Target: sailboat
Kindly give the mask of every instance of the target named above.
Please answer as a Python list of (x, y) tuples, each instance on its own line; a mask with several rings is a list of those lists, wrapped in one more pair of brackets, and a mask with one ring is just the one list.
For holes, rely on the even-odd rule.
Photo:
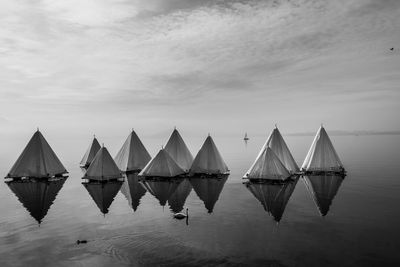
[(243, 139), (244, 141), (248, 141), (249, 139), (246, 131), (244, 138)]
[(197, 154), (194, 160), (190, 170), (190, 175), (198, 174), (209, 175), (214, 176), (212, 175), (217, 175), (229, 174), (229, 170), (217, 148), (213, 140), (209, 134), (205, 141), (200, 150)]
[(168, 152), (178, 165), (181, 168), (187, 173), (189, 170), (193, 162), (193, 157), (191, 153), (182, 138), (177, 129), (175, 128), (168, 141), (165, 147), (165, 151)]
[(325, 174), (329, 173), (334, 174), (345, 174), (345, 170), (341, 161), (326, 131), (322, 125), (321, 126), (316, 135), (304, 162), (301, 169), (304, 172), (308, 174)]
[(5, 178), (16, 178), (16, 179), (24, 177), (27, 178), (44, 178), (46, 179), (54, 177), (60, 177), (68, 173), (63, 165), (44, 137), (38, 129), (34, 134), (25, 148)]

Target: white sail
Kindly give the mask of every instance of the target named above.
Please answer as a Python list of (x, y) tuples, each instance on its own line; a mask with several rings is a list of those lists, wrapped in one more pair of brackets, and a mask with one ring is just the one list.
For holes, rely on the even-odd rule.
[(292, 155), (289, 149), (280, 132), (276, 126), (269, 136), (260, 153), (260, 155), (265, 148), (269, 146), (272, 150), (280, 160), (289, 172), (294, 173), (299, 171), (299, 168)]
[(143, 169), (139, 174), (139, 176), (151, 176), (168, 177), (172, 177), (180, 175), (185, 173), (185, 171), (181, 168), (178, 165), (170, 155), (169, 153), (164, 150), (166, 149), (161, 149), (156, 156), (152, 159), (150, 161)]
[(84, 168), (87, 168), (90, 164), (93, 159), (101, 147), (96, 137), (94, 137), (89, 147), (83, 157), (80, 163), (80, 166)]
[(178, 131), (175, 128), (169, 139), (165, 147), (165, 149), (180, 167), (187, 172), (188, 172), (190, 168), (193, 161), (193, 157)]
[(211, 136), (208, 136), (194, 160), (190, 170), (190, 174), (224, 174), (229, 172), (228, 168), (221, 156)]
[(7, 177), (14, 178), (26, 177), (45, 178), (60, 175), (67, 173), (67, 171), (43, 136), (39, 130), (34, 133), (34, 134), (21, 154), (9, 172)]
[(284, 180), (291, 176), (289, 172), (270, 147), (267, 146), (263, 151), (258, 157), (255, 162), (245, 175), (243, 178), (252, 179), (256, 179), (279, 180)]
[(135, 171), (139, 171), (143, 169), (149, 161), (150, 161), (151, 157), (136, 133), (132, 130), (131, 134), (130, 134), (117, 154), (115, 158), (115, 161), (120, 170), (124, 172)]
[(106, 148), (102, 147), (98, 152), (88, 168), (84, 178), (94, 180), (106, 181), (107, 180), (121, 178), (122, 176), (121, 172)]
[(309, 151), (302, 166), (302, 170), (312, 172), (314, 171), (319, 172), (341, 172), (344, 170), (341, 162), (334, 148), (330, 139), (323, 126), (321, 126), (318, 131), (309, 150)]

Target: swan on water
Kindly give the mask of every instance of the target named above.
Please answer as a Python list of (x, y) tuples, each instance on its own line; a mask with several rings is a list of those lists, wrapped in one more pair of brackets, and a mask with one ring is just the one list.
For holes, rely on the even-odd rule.
[(181, 213), (176, 213), (172, 216), (176, 219), (182, 219), (188, 217), (188, 208), (186, 208), (186, 213), (180, 212)]

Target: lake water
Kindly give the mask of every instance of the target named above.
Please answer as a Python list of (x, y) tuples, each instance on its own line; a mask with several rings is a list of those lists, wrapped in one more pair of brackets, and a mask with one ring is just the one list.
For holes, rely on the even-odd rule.
[[(400, 136), (330, 136), (348, 173), (344, 180), (327, 181), (318, 184), (318, 178), (301, 178), (285, 188), (244, 185), (241, 178), (255, 158), (266, 137), (251, 138), (247, 145), (239, 138), (225, 138), (216, 136), (214, 140), (231, 171), (227, 180), (212, 181), (196, 180), (163, 184), (147, 184), (146, 188), (156, 194), (158, 199), (135, 182), (135, 177), (128, 178), (129, 184), (116, 184), (104, 189), (92, 188), (82, 185), (82, 173), (78, 166), (90, 140), (57, 138), (44, 134), (71, 175), (66, 181), (19, 189), (21, 185), (0, 184), (0, 266), (400, 266), (400, 193)], [(31, 136), (10, 138), (0, 151), (0, 173), (5, 176)], [(302, 163), (314, 136), (284, 136), (298, 164)], [(164, 140), (142, 138), (144, 144), (153, 156)], [(189, 209), (189, 221), (173, 219), (171, 209), (177, 210), (183, 207)], [(182, 134), (193, 154), (197, 152), (202, 142), (201, 138), (189, 138)], [(110, 151), (114, 156), (125, 138), (108, 142)], [(29, 192), (44, 192), (41, 197), (29, 198)], [(108, 198), (98, 197), (99, 190), (107, 191)], [(77, 239), (89, 241), (84, 244), (76, 244)], [(262, 202), (257, 199), (251, 191), (259, 195)], [(181, 202), (189, 191), (186, 202)], [(269, 198), (268, 194), (279, 197)]]

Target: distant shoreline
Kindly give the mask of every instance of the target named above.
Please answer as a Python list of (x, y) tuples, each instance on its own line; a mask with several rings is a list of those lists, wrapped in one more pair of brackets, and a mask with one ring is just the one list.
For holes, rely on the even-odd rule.
[[(380, 135), (400, 135), (400, 131), (383, 131), (381, 132), (375, 131), (330, 131), (327, 133), (332, 136), (361, 136)], [(306, 132), (302, 133), (291, 133), (285, 135), (289, 136), (315, 136), (315, 132)]]

